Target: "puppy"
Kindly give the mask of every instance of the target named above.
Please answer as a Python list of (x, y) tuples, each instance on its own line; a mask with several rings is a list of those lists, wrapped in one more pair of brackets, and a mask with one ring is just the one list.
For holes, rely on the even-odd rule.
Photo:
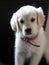
[[(15, 65), (24, 65), (25, 59), (27, 62), (27, 59), (30, 59), (30, 61), (29, 65), (38, 65), (43, 55), (46, 56), (46, 54), (48, 52), (49, 54), (48, 50), (46, 53), (45, 52), (45, 48), (46, 50), (47, 43), (44, 32), (43, 27), (42, 27), (44, 23), (45, 19), (44, 13), (41, 7), (38, 8), (28, 5), (26, 6), (21, 7), (18, 11), (14, 13), (12, 17), (10, 22), (12, 30), (15, 31)], [(48, 63), (49, 61), (49, 55), (48, 58), (45, 57), (47, 61)]]

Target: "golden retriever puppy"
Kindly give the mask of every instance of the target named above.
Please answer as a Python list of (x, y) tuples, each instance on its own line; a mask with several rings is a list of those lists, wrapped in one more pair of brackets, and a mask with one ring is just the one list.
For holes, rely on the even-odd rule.
[[(38, 65), (42, 57), (45, 53), (45, 50), (47, 42), (45, 36), (44, 31), (42, 26), (43, 26), (45, 19), (45, 17), (43, 11), (41, 7), (37, 8), (33, 6), (27, 5), (22, 7), (20, 9), (14, 13), (12, 17), (10, 22), (12, 30), (15, 31), (15, 56), (14, 54), (15, 60), (15, 65), (24, 65), (24, 62), (28, 60), (26, 59), (30, 59), (30, 61), (29, 65)], [(48, 62), (49, 60), (49, 56), (47, 60)]]

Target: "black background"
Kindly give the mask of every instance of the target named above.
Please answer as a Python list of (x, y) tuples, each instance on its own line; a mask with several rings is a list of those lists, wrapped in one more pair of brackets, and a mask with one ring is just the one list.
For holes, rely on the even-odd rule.
[[(37, 7), (41, 6), (43, 9), (47, 20), (48, 7), (49, 5), (49, 0), (14, 0), (16, 1), (10, 0), (5, 0), (7, 1), (3, 0), (4, 1), (0, 0), (0, 62), (6, 63), (6, 64), (10, 65), (14, 65), (14, 57), (13, 59), (14, 55), (14, 33), (11, 29), (10, 24), (10, 19), (13, 13), (14, 12), (18, 10), (21, 6), (28, 5), (32, 5)], [(47, 65), (45, 60), (43, 57), (39, 65)], [(46, 21), (45, 20), (45, 22), (46, 22)], [(45, 26), (44, 27), (45, 29)], [(35, 60), (35, 62), (36, 62), (36, 61)]]

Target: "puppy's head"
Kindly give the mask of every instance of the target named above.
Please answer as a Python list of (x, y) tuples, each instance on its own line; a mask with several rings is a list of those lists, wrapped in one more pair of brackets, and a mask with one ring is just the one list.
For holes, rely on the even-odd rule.
[(11, 23), (10, 21), (11, 26), (14, 31), (20, 32), (25, 36), (33, 36), (39, 33), (40, 28), (43, 26), (45, 18), (44, 15), (43, 11), (41, 7), (37, 8), (36, 8), (32, 6), (26, 5), (28, 6), (25, 6), (21, 7), (18, 11), (14, 13), (11, 19)]

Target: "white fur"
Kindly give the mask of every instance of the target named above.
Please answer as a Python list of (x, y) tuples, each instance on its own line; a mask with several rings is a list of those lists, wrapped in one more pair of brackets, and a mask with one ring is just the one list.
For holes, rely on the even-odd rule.
[[(41, 7), (37, 8), (36, 8), (32, 6), (26, 5), (28, 6), (25, 6), (21, 7), (18, 11), (14, 13), (11, 19), (11, 23), (10, 21), (11, 26), (14, 31), (18, 31), (15, 33), (15, 65), (23, 65), (26, 58), (30, 58), (31, 60), (30, 65), (38, 65), (42, 57), (45, 53), (45, 51), (44, 51), (47, 45), (46, 46), (47, 42), (45, 36), (44, 31), (42, 27), (43, 24), (45, 19), (44, 16), (44, 15), (43, 11)], [(40, 45), (40, 47), (36, 47), (29, 44), (26, 44), (28, 43), (24, 41), (20, 38), (26, 36), (30, 37), (33, 36), (34, 36), (37, 34), (38, 34), (38, 38), (33, 41), (35, 42), (31, 42), (38, 45)], [(26, 35), (25, 33), (25, 29), (28, 29), (26, 28), (31, 28), (32, 32), (32, 34), (30, 35)], [(20, 23), (20, 19), (23, 18), (24, 21), (25, 19), (25, 23), (23, 24)], [(32, 24), (30, 20), (31, 17), (35, 18), (35, 20)], [(37, 24), (37, 20), (38, 18), (38, 22)], [(19, 26), (18, 24), (19, 22)], [(20, 29), (19, 27), (20, 25)], [(49, 58), (48, 59), (49, 61)]]

